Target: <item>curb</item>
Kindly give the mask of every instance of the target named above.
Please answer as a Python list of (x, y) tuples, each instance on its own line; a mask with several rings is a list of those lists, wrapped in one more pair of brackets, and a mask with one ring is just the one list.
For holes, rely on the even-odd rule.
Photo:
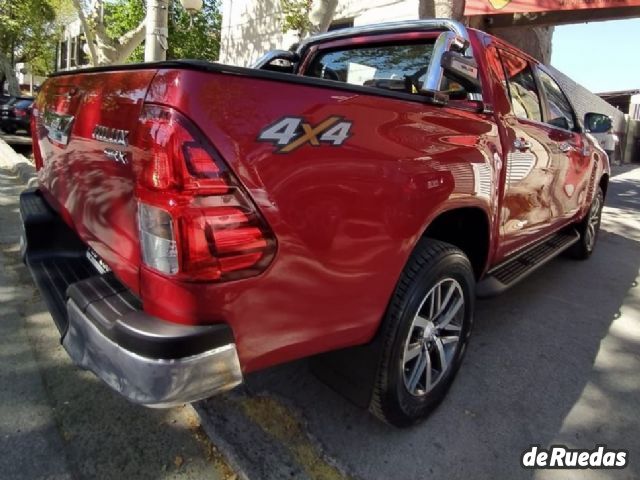
[(2, 139), (0, 139), (0, 167), (8, 170), (19, 178), (20, 181), (30, 187), (34, 186), (37, 180), (35, 167), (31, 161), (22, 155), (17, 153)]

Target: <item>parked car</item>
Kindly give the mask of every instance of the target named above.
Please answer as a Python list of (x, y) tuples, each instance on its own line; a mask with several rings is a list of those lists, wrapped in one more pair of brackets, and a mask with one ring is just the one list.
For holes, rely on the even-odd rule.
[(12, 97), (8, 95), (0, 95), (0, 105), (3, 105), (10, 101), (13, 97)]
[[(394, 425), (405, 426), (429, 414), (445, 396), (462, 361), (472, 329), (475, 297), (499, 294), (563, 251), (585, 260), (594, 250), (610, 173), (607, 156), (587, 133), (565, 93), (542, 64), (501, 40), (449, 20), (423, 20), (338, 30), (306, 39), (293, 51), (270, 52), (251, 69), (192, 61), (102, 67), (56, 74), (45, 82), (34, 106), (33, 145), (40, 186), (21, 194), (24, 257), (60, 331), (64, 348), (76, 364), (92, 371), (109, 386), (132, 401), (158, 407), (202, 399), (240, 384), (246, 374), (297, 358), (316, 356), (376, 416)], [(586, 124), (608, 120), (589, 113)]]
[(30, 125), (32, 110), (34, 99), (30, 97), (14, 97), (5, 104), (0, 106), (0, 129), (7, 133), (12, 134), (19, 130), (24, 130), (28, 133), (30, 133)]

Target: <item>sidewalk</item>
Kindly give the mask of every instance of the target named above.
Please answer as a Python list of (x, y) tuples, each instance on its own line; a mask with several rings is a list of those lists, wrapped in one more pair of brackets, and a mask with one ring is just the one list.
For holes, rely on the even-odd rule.
[(8, 146), (0, 140), (0, 446), (0, 477), (4, 480), (65, 479), (198, 479), (229, 480), (237, 478), (222, 456), (210, 442), (200, 426), (199, 418), (190, 405), (164, 410), (153, 410), (131, 404), (111, 391), (92, 375), (73, 366), (59, 342), (59, 335), (50, 316), (19, 257), (19, 228), (18, 196), (33, 169), (27, 161), (12, 171), (6, 168), (16, 164), (15, 153), (7, 153)]
[(0, 451), (5, 452), (0, 458), (0, 468), (3, 478), (37, 478), (70, 479), (75, 477), (70, 472), (64, 452), (63, 442), (58, 433), (53, 410), (50, 406), (35, 357), (28, 340), (23, 318), (19, 313), (20, 304), (26, 300), (25, 296), (32, 292), (19, 288), (19, 276), (17, 269), (18, 247), (16, 241), (19, 235), (18, 223), (9, 219), (17, 207), (17, 196), (21, 188), (4, 171), (0, 175), (0, 222), (2, 226), (0, 233), (0, 327), (0, 405)]

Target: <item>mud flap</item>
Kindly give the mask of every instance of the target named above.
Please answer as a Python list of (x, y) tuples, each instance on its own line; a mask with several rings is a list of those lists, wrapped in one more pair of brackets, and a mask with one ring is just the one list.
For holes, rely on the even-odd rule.
[(310, 366), (312, 373), (324, 383), (360, 408), (368, 409), (370, 404), (382, 353), (383, 342), (379, 333), (371, 342), (365, 345), (347, 348), (316, 355), (310, 359)]

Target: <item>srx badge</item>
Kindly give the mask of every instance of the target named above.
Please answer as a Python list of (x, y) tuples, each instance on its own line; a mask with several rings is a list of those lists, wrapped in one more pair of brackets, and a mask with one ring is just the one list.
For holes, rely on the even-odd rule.
[(317, 147), (324, 143), (333, 146), (340, 146), (351, 136), (351, 132), (352, 123), (339, 116), (331, 116), (314, 126), (299, 117), (285, 117), (278, 120), (264, 129), (258, 137), (258, 141), (268, 142), (272, 143), (279, 147), (275, 153), (289, 153), (298, 148), (306, 144)]

